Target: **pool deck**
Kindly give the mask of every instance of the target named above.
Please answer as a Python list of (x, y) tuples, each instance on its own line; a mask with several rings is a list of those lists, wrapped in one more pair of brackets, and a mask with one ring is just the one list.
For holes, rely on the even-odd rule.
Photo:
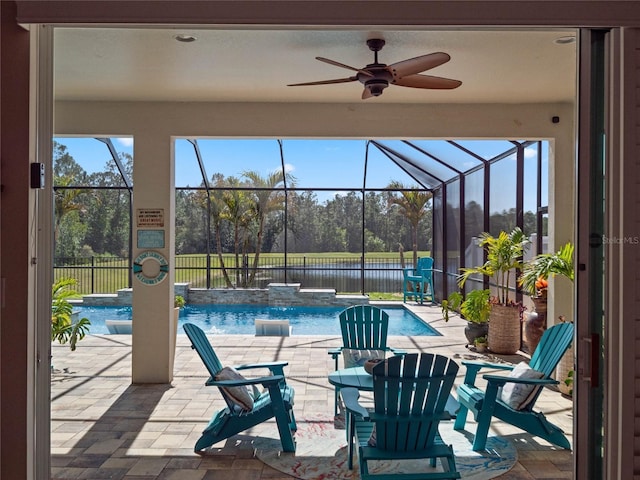
[[(51, 462), (53, 479), (152, 479), (209, 480), (233, 478), (237, 480), (280, 480), (292, 478), (269, 467), (254, 457), (252, 448), (242, 442), (243, 434), (216, 445), (215, 451), (202, 457), (194, 453), (193, 446), (215, 411), (224, 405), (218, 391), (203, 385), (208, 376), (202, 363), (184, 334), (178, 334), (174, 379), (171, 385), (132, 385), (131, 380), (131, 335), (90, 335), (80, 342), (76, 351), (72, 353), (67, 346), (52, 344)], [(226, 365), (283, 360), (290, 362), (285, 370), (289, 381), (296, 391), (295, 408), (296, 417), (333, 412), (333, 389), (326, 376), (335, 367), (326, 350), (341, 345), (340, 336), (295, 336), (275, 337), (247, 335), (222, 335), (209, 337), (218, 355)], [(497, 478), (512, 479), (573, 478), (573, 454), (494, 419), (491, 433), (509, 438), (517, 448), (519, 461), (511, 471)], [(443, 336), (389, 337), (389, 345), (412, 352), (432, 352), (449, 356), (458, 360), (488, 358), (464, 347), (464, 321), (454, 316), (447, 324), (442, 320), (439, 307), (410, 305), (412, 310), (440, 332)], [(552, 422), (561, 427), (572, 442), (573, 402), (554, 389), (545, 388), (536, 405)], [(516, 363), (527, 356), (523, 354), (505, 357), (488, 355), (490, 359)], [(456, 384), (461, 384), (466, 369), (461, 367)], [(262, 428), (276, 428), (273, 424)]]

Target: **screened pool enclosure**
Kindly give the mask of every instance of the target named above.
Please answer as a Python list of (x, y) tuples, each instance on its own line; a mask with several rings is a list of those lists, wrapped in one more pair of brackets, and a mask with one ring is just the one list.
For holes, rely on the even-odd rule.
[[(339, 293), (399, 292), (402, 287), (402, 266), (413, 266), (414, 256), (432, 255), (438, 272), (434, 283), (438, 300), (457, 288), (455, 280), (460, 268), (479, 264), (483, 257), (474, 240), (485, 230), (493, 234), (519, 226), (533, 240), (529, 255), (545, 251), (548, 217), (549, 144), (544, 141), (508, 140), (425, 140), (179, 139), (175, 141), (175, 227), (176, 281), (203, 288), (263, 287), (272, 282), (300, 283), (303, 288), (334, 288)], [(132, 285), (131, 268), (133, 244), (132, 201), (135, 190), (133, 179), (133, 139), (105, 138), (56, 138), (54, 151), (55, 233), (55, 277), (70, 276), (78, 279), (78, 290), (83, 293), (110, 293)]]

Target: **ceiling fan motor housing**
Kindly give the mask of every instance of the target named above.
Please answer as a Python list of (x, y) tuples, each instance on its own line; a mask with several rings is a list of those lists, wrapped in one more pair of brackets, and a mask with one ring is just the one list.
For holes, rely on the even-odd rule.
[(389, 86), (389, 82), (383, 79), (374, 79), (366, 82), (364, 86), (368, 89), (372, 96), (380, 96), (383, 92), (383, 90)]
[(364, 70), (369, 72), (373, 76), (367, 76), (360, 73), (356, 74), (358, 79), (373, 96), (380, 96), (383, 92), (384, 89), (388, 87), (389, 82), (393, 80), (393, 76), (387, 69), (385, 64), (374, 63), (366, 66)]

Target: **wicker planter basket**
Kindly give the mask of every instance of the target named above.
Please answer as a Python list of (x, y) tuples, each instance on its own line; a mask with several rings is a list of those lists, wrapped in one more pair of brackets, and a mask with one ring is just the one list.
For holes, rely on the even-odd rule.
[(520, 310), (520, 306), (507, 306), (494, 304), (492, 307), (489, 321), (488, 338), (488, 349), (494, 353), (503, 354), (514, 354), (520, 349), (521, 335)]
[(560, 392), (566, 395), (572, 395), (573, 385), (566, 385), (565, 381), (569, 376), (570, 371), (574, 370), (574, 354), (573, 347), (571, 345), (560, 361), (556, 369), (556, 373), (555, 378), (559, 381), (558, 388)]

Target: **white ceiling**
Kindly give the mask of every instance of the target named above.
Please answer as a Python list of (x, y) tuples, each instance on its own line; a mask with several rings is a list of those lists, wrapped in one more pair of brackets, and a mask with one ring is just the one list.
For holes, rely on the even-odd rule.
[[(358, 30), (292, 30), (111, 28), (56, 28), (55, 33), (55, 95), (57, 100), (175, 101), (373, 103), (511, 103), (574, 102), (576, 93), (576, 44), (556, 44), (555, 39), (576, 33), (572, 30), (441, 30), (419, 31), (397, 30), (372, 31)], [(361, 100), (362, 84), (355, 82), (318, 86), (288, 87), (287, 84), (347, 77), (355, 72), (317, 61), (314, 57), (321, 56), (358, 68), (373, 62), (374, 55), (365, 44), (367, 38), (384, 38), (387, 44), (379, 54), (379, 62), (388, 64), (425, 54), (442, 51), (451, 55), (451, 61), (424, 73), (461, 80), (463, 85), (453, 90), (424, 90), (391, 85), (380, 97)], [(175, 40), (176, 34), (189, 34), (198, 38), (194, 43), (182, 43)]]

